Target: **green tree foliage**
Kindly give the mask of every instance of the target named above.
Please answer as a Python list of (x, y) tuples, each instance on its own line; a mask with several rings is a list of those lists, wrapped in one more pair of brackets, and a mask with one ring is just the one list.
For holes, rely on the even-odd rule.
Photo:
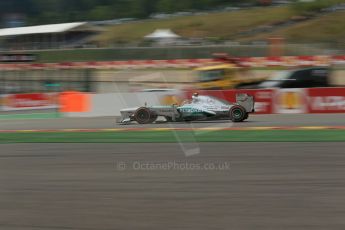
[(343, 3), (345, 2), (345, 0), (316, 0), (312, 1), (297, 1), (292, 5), (292, 9), (298, 13), (301, 14), (305, 14), (316, 13), (320, 11), (321, 10), (336, 4)]
[(37, 24), (56, 23), (86, 20), (103, 20), (128, 17), (131, 18), (146, 18), (153, 13), (171, 13), (180, 11), (197, 10), (206, 10), (233, 4), (247, 2), (253, 2), (253, 0), (4, 0), (0, 2), (0, 15), (2, 15), (2, 19), (9, 14), (23, 14), (28, 20), (28, 24)]

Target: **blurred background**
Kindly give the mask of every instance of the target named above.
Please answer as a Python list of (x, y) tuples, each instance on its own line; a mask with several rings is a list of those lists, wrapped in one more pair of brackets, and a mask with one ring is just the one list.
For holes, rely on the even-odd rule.
[[(0, 0), (0, 230), (39, 230), (178, 229), (301, 229), (306, 230), (345, 229), (345, 179), (345, 0)], [(172, 104), (180, 104), (196, 92), (235, 102), (237, 93), (246, 93), (255, 97), (255, 113), (242, 123), (219, 120), (171, 121), (177, 114)], [(174, 110), (172, 117), (161, 117), (145, 108), (144, 119), (154, 124), (129, 124), (128, 115), (126, 125), (118, 124), (121, 109), (130, 108), (127, 112), (139, 117), (138, 106), (169, 105), (158, 109), (164, 112)], [(214, 114), (197, 105), (188, 109), (199, 118), (200, 113)], [(227, 171), (216, 167), (198, 170), (188, 170), (188, 166), (225, 166), (230, 166)], [(164, 163), (181, 167), (165, 169)], [(214, 109), (212, 98), (206, 108)], [(134, 168), (138, 163), (144, 167)]]
[[(173, 102), (167, 97), (181, 96), (181, 92), (196, 90), (242, 90), (253, 89), (253, 94), (260, 93), (262, 89), (270, 89), (275, 95), (281, 88), (302, 89), (289, 91), (282, 96), (283, 105), (292, 112), (298, 106), (308, 107), (302, 97), (311, 97), (308, 88), (329, 88), (325, 90), (320, 90), (314, 95), (322, 97), (323, 111), (344, 111), (343, 106), (345, 95), (339, 88), (345, 85), (344, 71), (345, 55), (345, 0), (186, 0), (182, 1), (164, 0), (48, 0), (13, 0), (0, 2), (1, 27), (0, 32), (0, 74), (1, 114), (9, 111), (42, 110), (60, 107), (59, 96), (61, 92), (75, 91), (93, 95), (112, 94), (130, 92), (165, 92), (161, 101), (168, 103)], [(277, 112), (273, 101), (269, 101), (270, 109), (262, 113)], [(295, 112), (311, 112), (307, 108)], [(258, 96), (258, 107), (263, 107)], [(331, 99), (325, 97), (337, 97), (335, 102)], [(329, 90), (334, 87), (338, 87), (338, 91)]]

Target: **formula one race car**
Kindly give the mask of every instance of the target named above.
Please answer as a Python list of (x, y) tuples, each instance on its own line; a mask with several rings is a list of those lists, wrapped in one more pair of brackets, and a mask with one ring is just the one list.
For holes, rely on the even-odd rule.
[(192, 95), (192, 100), (186, 100), (179, 106), (174, 105), (168, 106), (155, 106), (131, 108), (121, 110), (121, 121), (119, 122), (126, 124), (135, 121), (140, 124), (149, 124), (155, 122), (159, 116), (165, 117), (166, 121), (171, 122), (187, 121), (225, 119), (228, 119), (234, 122), (241, 122), (247, 119), (249, 114), (250, 113), (254, 112), (254, 97), (246, 94), (236, 94), (236, 103), (229, 103), (228, 101), (211, 96), (200, 96), (196, 93)]

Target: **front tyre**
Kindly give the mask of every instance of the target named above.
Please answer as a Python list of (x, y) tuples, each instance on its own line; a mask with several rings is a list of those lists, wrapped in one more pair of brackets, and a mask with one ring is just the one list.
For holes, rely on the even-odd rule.
[(157, 117), (155, 117), (149, 109), (145, 107), (141, 107), (137, 109), (134, 115), (135, 120), (140, 124), (148, 124), (153, 122)]
[(246, 111), (242, 106), (238, 105), (233, 105), (235, 106), (232, 106), (229, 112), (230, 119), (234, 122), (241, 122), (247, 118), (248, 118), (248, 115)]

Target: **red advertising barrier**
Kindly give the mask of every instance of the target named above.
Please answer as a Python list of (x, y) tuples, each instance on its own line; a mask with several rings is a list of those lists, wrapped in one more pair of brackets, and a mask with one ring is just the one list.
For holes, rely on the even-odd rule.
[(274, 107), (273, 113), (289, 114), (294, 113), (307, 113), (308, 98), (307, 90), (305, 89), (295, 88), (297, 89), (291, 88), (293, 89), (277, 89), (274, 91), (273, 100), (273, 109)]
[(311, 89), (307, 89), (308, 93), (308, 112), (311, 113), (345, 113), (345, 88), (309, 88)]
[[(169, 104), (181, 102), (185, 98), (190, 98), (195, 91), (203, 95), (211, 95), (231, 102), (235, 101), (236, 93), (246, 93), (255, 97), (255, 113), (260, 114), (264, 114), (281, 113), (285, 114), (294, 113), (345, 113), (345, 88), (311, 88), (307, 89), (273, 89), (241, 90), (189, 90), (181, 94), (173, 95), (169, 95), (163, 98), (164, 104)], [(0, 109), (6, 111), (44, 109), (58, 108), (58, 93), (32, 93), (30, 94), (10, 94), (0, 96)], [(60, 101), (62, 110), (70, 110), (84, 112), (92, 109), (91, 98), (87, 95), (81, 94), (65, 95), (61, 94)]]
[(197, 92), (202, 95), (208, 95), (217, 97), (234, 103), (236, 93), (246, 93), (255, 97), (255, 113), (260, 114), (265, 114), (278, 113), (282, 114), (301, 113), (345, 113), (345, 88), (311, 88), (307, 89), (277, 89), (243, 90), (202, 90), (186, 91), (186, 97), (190, 98), (193, 92)]
[(31, 93), (29, 94), (12, 94), (2, 95), (1, 98), (1, 109), (4, 111), (25, 110), (38, 109), (45, 109), (56, 108), (57, 106), (57, 94), (55, 93)]
[(307, 89), (279, 89), (275, 90), (274, 103), (274, 113), (345, 113), (345, 88), (309, 88)]

